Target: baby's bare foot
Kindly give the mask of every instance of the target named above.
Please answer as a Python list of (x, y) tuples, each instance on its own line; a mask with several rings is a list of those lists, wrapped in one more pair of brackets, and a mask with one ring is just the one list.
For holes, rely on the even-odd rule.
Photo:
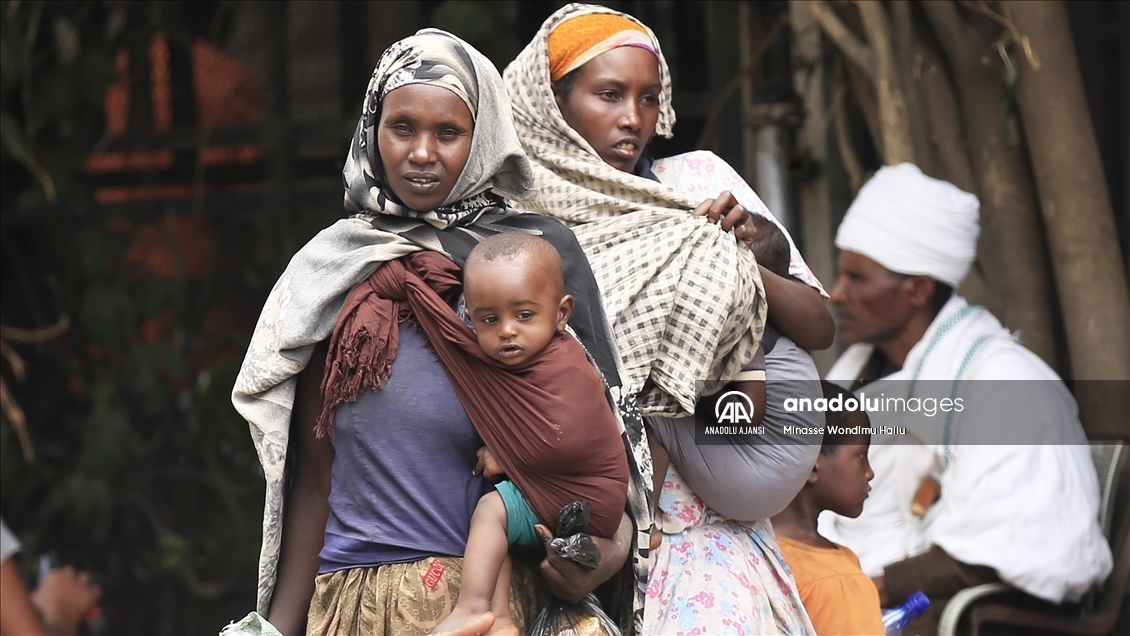
[[(454, 611), (433, 630), (430, 636), (482, 636), (488, 633), (494, 634), (492, 627), (496, 622), (493, 612), (477, 613), (462, 608), (457, 605)], [(516, 628), (512, 636), (519, 636)]]

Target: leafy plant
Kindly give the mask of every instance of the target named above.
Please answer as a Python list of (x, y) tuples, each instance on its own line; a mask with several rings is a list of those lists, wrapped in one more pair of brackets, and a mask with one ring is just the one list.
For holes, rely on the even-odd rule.
[[(25, 542), (25, 565), (34, 563), (34, 554), (54, 550), (66, 561), (93, 570), (106, 589), (103, 605), (114, 632), (146, 633), (192, 631), (190, 617), (207, 601), (237, 594), (247, 606), (253, 597), (262, 481), (245, 422), (231, 409), (229, 394), (247, 336), (229, 315), (248, 291), (242, 277), (226, 275), (244, 265), (225, 260), (243, 241), (240, 220), (193, 220), (208, 231), (185, 233), (179, 214), (161, 206), (107, 209), (91, 196), (96, 183), (85, 169), (87, 159), (115, 142), (105, 124), (107, 89), (121, 78), (116, 60), (123, 51), (131, 61), (130, 77), (143, 77), (154, 33), (165, 33), (172, 46), (188, 47), (194, 38), (211, 34), (230, 6), (225, 3), (11, 2), (0, 5), (0, 156), (4, 178), (0, 186), (0, 237), (5, 404), (0, 431), (0, 479), (4, 517)], [(185, 271), (184, 254), (191, 249), (205, 255), (197, 272)], [(154, 253), (172, 261), (173, 268), (154, 267)], [(45, 336), (41, 327), (63, 325)], [(31, 453), (19, 438), (24, 428)]]

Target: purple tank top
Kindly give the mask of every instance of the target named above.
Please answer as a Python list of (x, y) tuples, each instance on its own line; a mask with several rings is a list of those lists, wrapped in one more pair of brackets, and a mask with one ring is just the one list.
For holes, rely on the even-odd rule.
[(424, 336), (406, 322), (399, 327), (400, 343), (390, 378), (382, 391), (366, 391), (356, 402), (340, 405), (335, 413), (333, 443), (335, 455), (331, 471), (330, 512), (326, 527), (319, 574), (343, 569), (413, 561), (436, 555), (463, 556), (470, 527), (470, 519), (479, 499), (491, 489), (487, 481), (471, 474), (476, 462), (475, 453), (483, 444), (459, 401), (436, 355), (424, 346)]

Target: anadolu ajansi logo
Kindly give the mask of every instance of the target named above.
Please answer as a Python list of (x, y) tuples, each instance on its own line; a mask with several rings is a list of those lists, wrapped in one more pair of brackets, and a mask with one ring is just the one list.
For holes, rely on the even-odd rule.
[[(720, 395), (715, 402), (715, 417), (718, 424), (728, 423), (732, 425), (745, 424), (753, 425), (752, 417), (755, 410), (752, 400), (742, 391), (732, 390)], [(731, 396), (735, 396), (739, 399), (728, 400)]]

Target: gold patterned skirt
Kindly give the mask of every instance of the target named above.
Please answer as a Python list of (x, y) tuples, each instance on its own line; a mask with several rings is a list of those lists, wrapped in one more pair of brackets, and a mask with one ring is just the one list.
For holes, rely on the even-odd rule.
[[(462, 557), (431, 557), (416, 562), (384, 565), (374, 568), (355, 568), (319, 575), (315, 580), (316, 585), (307, 620), (307, 636), (426, 636), (454, 609), (460, 587)], [(510, 615), (521, 633), (525, 633), (526, 627), (546, 601), (548, 593), (533, 563), (513, 558), (510, 600)]]

